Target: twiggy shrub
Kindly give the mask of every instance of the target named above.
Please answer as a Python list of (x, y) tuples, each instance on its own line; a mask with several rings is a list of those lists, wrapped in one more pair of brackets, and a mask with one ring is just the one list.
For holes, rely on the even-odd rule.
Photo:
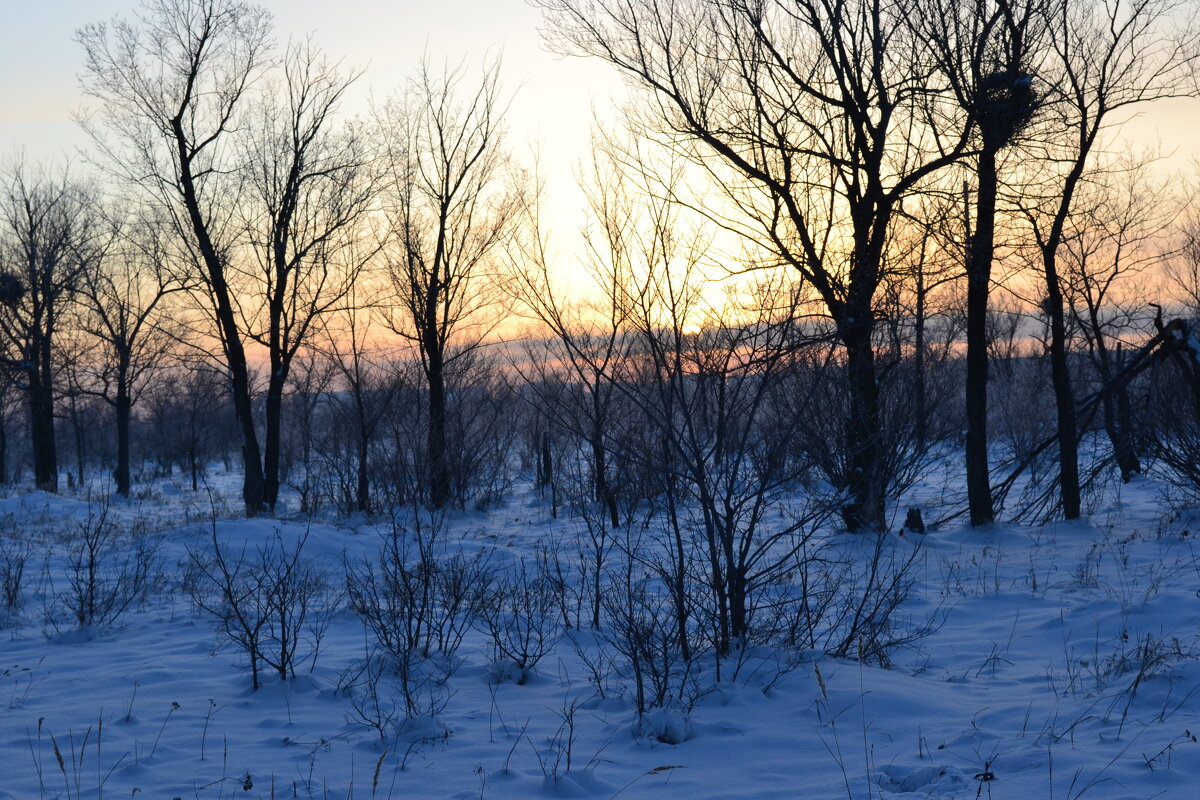
[(775, 603), (776, 625), (783, 635), (781, 643), (787, 646), (821, 650), (837, 658), (855, 658), (888, 667), (896, 649), (915, 643), (936, 631), (942, 619), (940, 608), (923, 618), (915, 619), (902, 612), (901, 607), (911, 596), (921, 562), (921, 548), (904, 550), (885, 535), (878, 535), (866, 555), (844, 550), (838, 544), (824, 544), (812, 549), (806, 549), (797, 555), (789, 600)]
[(232, 645), (246, 654), (255, 691), (260, 687), (262, 669), (273, 670), (282, 681), (292, 678), (304, 664), (313, 665), (319, 654), (323, 636), (339, 604), (339, 599), (327, 580), (325, 571), (303, 557), (303, 549), (309, 535), (307, 530), (293, 547), (288, 547), (278, 529), (268, 542), (250, 553), (245, 545), (235, 556), (225, 550), (219, 541), (214, 519), (210, 549), (206, 551), (188, 551), (196, 579), (188, 582), (193, 603), (212, 618), (220, 643)]
[(494, 675), (495, 680), (513, 679), (517, 684), (524, 684), (536, 666), (555, 646), (564, 632), (559, 616), (561, 606), (558, 580), (538, 567), (530, 569), (523, 560), (498, 581), (492, 603), (483, 607), (480, 615), (482, 628), (489, 636), (495, 652)]
[(30, 546), (23, 542), (18, 542), (0, 536), (0, 601), (6, 614), (12, 614), (20, 609), (25, 569), (31, 554)]
[(114, 623), (129, 609), (146, 598), (159, 574), (159, 541), (140, 526), (128, 531), (119, 528), (111, 517), (108, 505), (103, 503), (97, 511), (93, 511), (79, 524), (66, 553), (66, 589), (53, 593), (53, 599), (47, 611), (47, 622), (58, 631), (67, 620), (79, 627), (106, 625)]
[(381, 683), (389, 664), (387, 658), (369, 650), (366, 657), (343, 672), (339, 680), (338, 691), (348, 697), (351, 709), (345, 714), (349, 723), (371, 729), (379, 735), (381, 742), (386, 742), (393, 733), (396, 725), (404, 709), (396, 697), (389, 697)]
[[(694, 657), (684, 653), (676, 614), (670, 599), (665, 593), (654, 590), (645, 579), (636, 583), (614, 582), (603, 595), (604, 621), (600, 636), (618, 654), (615, 660), (618, 673), (633, 683), (636, 708), (640, 720), (649, 712), (660, 709), (678, 712), (684, 719), (702, 693), (699, 688)], [(679, 742), (665, 728), (661, 741)]]
[[(487, 553), (473, 556), (446, 553), (440, 538), (441, 524), (424, 524), (418, 517), (411, 527), (395, 522), (383, 541), (377, 558), (347, 566), (347, 589), (351, 605), (369, 631), (379, 656), (388, 660), (400, 683), (399, 689), (407, 719), (435, 715), (443, 709), (449, 696), (445, 684), (460, 663), (456, 653), (477, 612), (486, 604), (494, 580)], [(371, 663), (377, 656), (369, 654), (364, 675), (375, 676), (370, 685), (378, 685), (379, 675)], [(373, 696), (377, 691), (369, 685), (367, 689)]]

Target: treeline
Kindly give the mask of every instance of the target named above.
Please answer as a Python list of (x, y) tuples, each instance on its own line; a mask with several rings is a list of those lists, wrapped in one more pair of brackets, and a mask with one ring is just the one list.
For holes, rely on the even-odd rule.
[[(272, 512), (289, 486), (304, 510), (375, 511), (397, 505), (482, 507), (503, 499), (522, 474), (596, 526), (601, 561), (608, 535), (643, 514), (671, 521), (661, 546), (684, 561), (684, 540), (702, 528), (724, 637), (738, 638), (744, 598), (771, 580), (779, 497), (796, 492), (812, 500), (788, 518), (801, 529), (835, 511), (848, 531), (884, 529), (890, 505), (950, 448), (963, 451), (970, 523), (988, 524), (1003, 507), (1015, 515), (1079, 517), (1089, 491), (1160, 463), (1183, 490), (1196, 491), (1200, 448), (1200, 377), (1187, 321), (1200, 315), (1200, 224), (1186, 179), (1162, 174), (1154, 149), (1121, 144), (1129, 119), (1150, 103), (1200, 94), (1200, 33), (1191, 1), (1095, 5), (1087, 0), (795, 0), (760, 3), (694, 0), (607, 5), (541, 0), (552, 47), (612, 62), (631, 89), (621, 124), (598, 131), (581, 177), (588, 218), (571, 259), (553, 241), (541, 176), (518, 163), (508, 149), (498, 65), (436, 68), (428, 60), (408, 83), (359, 118), (345, 114), (345, 96), (358, 77), (307, 40), (278, 46), (266, 11), (234, 0), (154, 0), (132, 17), (80, 29), (90, 151), (87, 177), (15, 161), (5, 169), (0, 190), (3, 478), (12, 479), (29, 461), (37, 487), (57, 492), (63, 464), (73, 463), (72, 483), (102, 463), (123, 495), (140, 479), (183, 471), (195, 487), (215, 459), (241, 470), (246, 513)], [(587, 275), (588, 290), (564, 295), (565, 277)], [(29, 449), (7, 444), (19, 425), (28, 430)]]

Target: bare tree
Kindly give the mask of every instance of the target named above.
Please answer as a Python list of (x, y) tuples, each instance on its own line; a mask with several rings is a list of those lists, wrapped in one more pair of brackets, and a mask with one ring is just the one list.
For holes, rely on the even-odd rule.
[(144, 429), (160, 476), (170, 475), (176, 465), (189, 477), (192, 491), (198, 490), (210, 460), (222, 453), (227, 453), (230, 443), (236, 440), (236, 432), (226, 417), (229, 401), (226, 375), (209, 363), (203, 361), (195, 363), (175, 363), (168, 366), (148, 385), (144, 397)]
[(910, 375), (906, 381), (903, 374), (893, 376), (899, 393), (911, 395), (913, 454), (926, 454), (930, 446), (961, 427), (956, 418), (946, 413), (945, 396), (958, 393), (957, 381), (949, 381), (952, 346), (961, 334), (961, 325), (954, 311), (958, 305), (955, 290), (962, 277), (961, 229), (953, 219), (960, 209), (946, 198), (928, 194), (907, 207), (892, 236), (879, 316), (889, 350), (888, 361)]
[(6, 271), (0, 275), (0, 335), (5, 353), (3, 362), (27, 398), (36, 487), (49, 492), (58, 491), (58, 459), (55, 435), (56, 336), (86, 269), (96, 256), (97, 217), (92, 193), (63, 172), (57, 175), (36, 170), (20, 162), (10, 166), (0, 180), (0, 260)]
[(58, 354), (59, 387), (57, 391), (56, 416), (60, 424), (60, 435), (64, 428), (69, 432), (75, 471), (65, 471), (69, 489), (84, 488), (87, 468), (100, 448), (101, 433), (107, 420), (106, 405), (90, 386), (89, 351), (94, 345), (79, 328), (77, 322), (73, 319), (64, 329), (55, 348)]
[(739, 303), (732, 296), (722, 309), (706, 308), (685, 274), (676, 280), (656, 279), (647, 300), (667, 311), (662, 317), (648, 303), (634, 312), (644, 353), (644, 372), (629, 390), (637, 392), (639, 409), (650, 420), (661, 448), (659, 468), (667, 474), (665, 528), (676, 553), (675, 573), (663, 570), (664, 581), (681, 585), (688, 572), (706, 589), (699, 609), (705, 629), (717, 654), (726, 655), (760, 631), (755, 619), (765, 588), (786, 572), (813, 528), (827, 520), (831, 505), (802, 487), (813, 463), (797, 456), (793, 447), (797, 429), (807, 420), (792, 407), (795, 385), (787, 378), (796, 365), (793, 355), (804, 337), (797, 325), (796, 304), (804, 295), (778, 278)]
[(418, 345), (428, 396), (426, 463), (427, 501), (432, 508), (442, 508), (451, 497), (451, 478), (447, 454), (447, 372), (454, 361), (476, 349), (491, 325), (482, 315), (492, 296), (487, 287), (502, 245), (513, 229), (518, 207), (507, 180), (507, 156), (504, 150), (498, 62), (487, 66), (477, 87), (465, 87), (464, 67), (444, 70), (439, 76), (426, 61), (403, 95), (390, 102), (380, 113), (388, 174), (386, 192), (389, 240), (386, 257), (398, 308), (389, 317), (389, 327)]
[[(557, 427), (581, 438), (590, 453), (590, 494), (601, 504), (612, 529), (621, 527), (621, 516), (608, 453), (615, 439), (612, 431), (619, 392), (612, 381), (631, 346), (627, 304), (623, 296), (629, 289), (631, 263), (636, 245), (630, 190), (619, 166), (619, 159), (598, 140), (590, 170), (580, 183), (588, 199), (589, 224), (582, 232), (585, 264), (593, 280), (596, 298), (571, 305), (555, 290), (540, 191), (530, 196), (527, 206), (523, 237), (514, 242), (519, 269), (514, 270), (514, 293), (519, 303), (542, 324), (557, 343), (554, 353), (533, 354), (526, 379)], [(598, 624), (600, 600), (598, 588), (593, 606), (593, 623)], [(560, 380), (575, 388), (561, 391)], [(560, 378), (552, 374), (558, 365), (564, 374)]]
[(1183, 311), (1192, 321), (1200, 320), (1200, 210), (1195, 201), (1200, 188), (1199, 175), (1193, 175), (1187, 189), (1183, 212), (1177, 222), (1177, 242), (1173, 256), (1164, 265), (1165, 276), (1174, 291), (1173, 301), (1182, 305)]
[(100, 347), (91, 350), (80, 366), (84, 391), (101, 398), (114, 410), (117, 450), (114, 474), (117, 494), (128, 496), (131, 488), (131, 426), (134, 407), (154, 372), (163, 370), (173, 341), (166, 318), (168, 298), (188, 288), (183, 272), (173, 262), (163, 220), (147, 209), (144, 213), (118, 225), (117, 241), (88, 269), (83, 272), (79, 296), (82, 309), (80, 328)]
[(873, 349), (875, 295), (881, 281), (891, 225), (902, 198), (963, 155), (967, 147), (966, 128), (912, 23), (911, 3), (896, 0), (802, 1), (689, 0), (604, 2), (538, 0), (547, 13), (548, 37), (556, 49), (600, 58), (617, 66), (645, 95), (640, 115), (643, 129), (713, 178), (706, 195), (692, 203), (726, 229), (767, 250), (769, 261), (790, 266), (818, 293), (833, 321), (846, 357), (849, 405), (844, 434), (853, 461), (843, 518), (850, 530), (879, 530), (885, 526), (884, 453), (878, 437), (881, 401)]
[(323, 350), (334, 372), (337, 390), (332, 396), (333, 406), (347, 423), (353, 439), (355, 474), (353, 507), (360, 512), (372, 511), (370, 455), (385, 415), (394, 410), (392, 404), (398, 388), (396, 377), (389, 374), (378, 346), (379, 331), (372, 318), (373, 311), (367, 303), (361, 306), (355, 301), (338, 315), (327, 330)]
[(987, 311), (994, 253), (998, 195), (1001, 183), (998, 162), (1001, 152), (1012, 145), (1031, 121), (1040, 104), (1039, 90), (1034, 87), (1036, 64), (1046, 44), (1045, 0), (937, 0), (917, 6), (922, 16), (921, 29), (937, 53), (959, 103), (966, 110), (975, 148), (972, 171), (975, 184), (974, 224), (966, 230), (967, 322), (966, 389), (966, 470), (970, 523), (976, 526), (991, 523), (995, 514), (989, 476), (987, 419), (988, 407)]
[(1089, 0), (1054, 0), (1045, 11), (1050, 50), (1044, 69), (1047, 83), (1051, 88), (1041, 129), (1036, 132), (1036, 158), (1028, 159), (1045, 177), (1040, 181), (1030, 180), (1023, 209), (1030, 222), (1039, 270), (1044, 280), (1045, 297), (1042, 306), (1050, 327), (1049, 355), (1056, 404), (1059, 474), (1062, 512), (1068, 520), (1081, 516), (1077, 413), (1068, 350), (1068, 319), (1064, 288), (1066, 279), (1060, 268), (1060, 251), (1068, 236), (1081, 188), (1089, 180), (1105, 135), (1119, 115), (1162, 98), (1196, 95), (1196, 70), (1200, 63), (1200, 29), (1187, 17), (1191, 5), (1181, 0), (1135, 0), (1131, 2), (1094, 3)]
[(1124, 366), (1126, 345), (1134, 350), (1150, 329), (1150, 314), (1143, 300), (1149, 287), (1137, 279), (1171, 257), (1166, 234), (1174, 226), (1177, 206), (1163, 185), (1157, 185), (1147, 176), (1148, 160), (1133, 154), (1126, 154), (1106, 164), (1103, 173), (1080, 190), (1077, 201), (1078, 212), (1070, 219), (1061, 250), (1065, 297), (1070, 314), (1085, 343), (1103, 391), (1101, 402), (1102, 420), (1123, 482), (1143, 471), (1137, 451), (1138, 438), (1133, 419), (1129, 387), (1126, 383), (1107, 391)]
[[(335, 368), (320, 351), (311, 346), (299, 353), (291, 371), (286, 416), (289, 421), (282, 446), (280, 479), (294, 486), (299, 496), (301, 514), (312, 514), (320, 504), (321, 473), (318, 442), (327, 431), (329, 420), (327, 409), (334, 385)], [(303, 474), (297, 478), (297, 471)]]
[(244, 473), (243, 498), (247, 514), (259, 514), (266, 498), (260, 448), (254, 422), (250, 372), (228, 273), (235, 242), (234, 218), (239, 204), (229, 183), (236, 167), (231, 139), (235, 139), (254, 83), (269, 61), (270, 17), (263, 9), (237, 0), (150, 0), (133, 20), (90, 24), (76, 32), (85, 54), (82, 88), (99, 103), (87, 125), (108, 169), (144, 191), (167, 213), (200, 271), (231, 384), (232, 401), (239, 426)]
[(263, 502), (273, 510), (279, 493), (283, 399), (293, 361), (326, 315), (342, 306), (371, 253), (355, 246), (364, 238), (363, 224), (374, 193), (366, 144), (358, 129), (334, 130), (335, 115), (344, 93), (357, 76), (346, 76), (309, 42), (290, 45), (284, 57), (282, 85), (263, 100), (243, 157), (247, 183), (246, 224), (254, 256), (245, 267), (235, 266), (230, 280), (237, 289), (233, 299), (248, 337), (267, 350), (268, 362), (263, 449)]

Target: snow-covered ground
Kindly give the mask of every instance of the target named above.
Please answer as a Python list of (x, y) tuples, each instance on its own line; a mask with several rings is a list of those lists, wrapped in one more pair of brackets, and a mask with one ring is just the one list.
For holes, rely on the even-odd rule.
[[(79, 630), (61, 604), (69, 546), (96, 507), (82, 500), (35, 493), (0, 501), (6, 547), (32, 546), (19, 607), (4, 618), (0, 687), (0, 798), (515, 798), (540, 797), (637, 798), (1190, 798), (1200, 796), (1200, 574), (1193, 542), (1200, 520), (1169, 513), (1152, 481), (1140, 480), (1083, 523), (975, 530), (955, 526), (925, 535), (890, 536), (889, 548), (918, 553), (917, 581), (905, 614), (944, 621), (935, 633), (896, 653), (891, 670), (809, 653), (756, 654), (737, 682), (719, 685), (700, 699), (688, 719), (676, 712), (638, 724), (628, 687), (616, 676), (599, 694), (581, 657), (599, 649), (588, 629), (569, 631), (524, 683), (499, 679), (483, 631), (468, 632), (440, 715), (378, 733), (363, 722), (344, 690), (347, 671), (363, 659), (368, 636), (356, 615), (343, 603), (321, 643), (318, 659), (287, 683), (270, 678), (255, 692), (241, 652), (216, 645), (213, 627), (185, 590), (190, 550), (203, 553), (213, 535), (208, 500), (182, 492), (110, 508), (116, 527), (159, 538), (161, 574), (116, 622)], [(359, 564), (380, 546), (377, 525), (221, 518), (214, 529), (229, 553), (307, 537), (303, 554), (340, 584), (344, 559)], [(446, 536), (452, 550), (491, 551), (497, 563), (533, 554), (539, 541), (572, 535), (576, 522), (556, 519), (534, 498), (517, 498), (495, 513), (458, 515)], [(672, 730), (676, 745), (645, 734)], [(864, 539), (843, 544), (869, 551)]]

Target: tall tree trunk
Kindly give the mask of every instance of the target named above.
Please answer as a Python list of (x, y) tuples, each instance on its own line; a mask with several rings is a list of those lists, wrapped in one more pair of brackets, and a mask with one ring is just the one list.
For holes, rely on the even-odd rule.
[(37, 372), (29, 373), (28, 399), (30, 414), (30, 435), (33, 452), (35, 485), (37, 489), (53, 493), (58, 492), (58, 468), (54, 419), (54, 404), (52, 386), (44, 385)]
[[(1117, 459), (1121, 470), (1124, 482), (1128, 482), (1136, 475), (1142, 474), (1142, 467), (1137, 452), (1134, 427), (1129, 389), (1128, 385), (1124, 385), (1118, 390), (1116, 398), (1116, 426), (1119, 432), (1119, 441), (1115, 443)], [(1118, 364), (1118, 370), (1124, 367), (1123, 362)]]
[(1059, 477), (1063, 514), (1067, 520), (1078, 519), (1081, 514), (1081, 494), (1078, 464), (1078, 439), (1077, 418), (1069, 365), (1064, 304), (1057, 271), (1055, 248), (1043, 248), (1043, 260), (1047, 289), (1044, 311), (1049, 316), (1051, 337), (1050, 350), (1052, 381), (1056, 402), (1056, 415), (1059, 450)]
[(131, 489), (130, 440), (131, 409), (132, 404), (126, 389), (122, 386), (118, 391), (115, 406), (115, 415), (117, 439), (117, 459), (114, 475), (117, 494), (128, 498)]
[(538, 460), (539, 486), (547, 486), (553, 484), (555, 478), (554, 475), (553, 456), (551, 446), (549, 430), (545, 430), (540, 433), (539, 456)]
[(114, 473), (117, 494), (123, 497), (129, 497), (131, 486), (130, 426), (131, 422), (132, 400), (130, 395), (129, 376), (130, 367), (129, 354), (122, 349), (119, 354), (120, 359), (117, 368), (117, 391), (114, 405), (117, 445), (117, 458)]
[(230, 296), (222, 258), (211, 238), (203, 215), (192, 172), (188, 136), (184, 129), (181, 112), (171, 122), (179, 163), (179, 186), (196, 244), (205, 268), (215, 304), (215, 314), (230, 376), (233, 404), (242, 439), (242, 459), (244, 471), (243, 499), (247, 516), (254, 516), (262, 511), (265, 495), (265, 489), (261, 455), (254, 423), (248, 363)]
[(747, 591), (744, 576), (730, 568), (729, 577), (730, 633), (733, 641), (744, 646), (749, 632), (747, 600)]
[(605, 413), (596, 386), (592, 386), (592, 415), (593, 420), (591, 442), (594, 474), (593, 478), (596, 497), (605, 507), (609, 515), (611, 525), (614, 530), (620, 527), (619, 512), (615, 496), (607, 477), (607, 461), (604, 441)]
[(356, 502), (357, 510), (364, 513), (369, 511), (370, 507), (369, 475), (368, 471), (369, 467), (369, 439), (365, 430), (365, 423), (360, 420), (360, 425), (364, 425), (364, 429), (360, 433), (358, 447), (358, 469), (356, 493)]
[(842, 341), (846, 348), (850, 408), (845, 424), (845, 434), (850, 470), (846, 480), (849, 499), (842, 512), (847, 530), (853, 532), (882, 531), (885, 526), (885, 490), (882, 463), (883, 452), (880, 434), (880, 396), (872, 347), (873, 320), (869, 309), (856, 309), (859, 313), (846, 315), (840, 325)]
[[(9, 476), (7, 466), (7, 416), (3, 406), (0, 406), (0, 485), (6, 485), (9, 481)], [(0, 398), (0, 402), (3, 402), (3, 398)]]
[[(673, 455), (668, 442), (664, 437), (662, 441), (662, 468), (666, 477), (666, 495), (670, 528), (673, 536), (670, 573), (662, 576), (671, 593), (675, 613), (678, 642), (682, 661), (686, 664), (691, 661), (692, 655), (689, 633), (690, 608), (687, 581), (687, 567), (688, 559), (679, 516), (677, 478)], [(632, 569), (632, 559), (628, 559), (631, 565), (626, 569)], [(632, 586), (632, 582), (628, 580), (626, 586)]]
[[(263, 510), (265, 491), (260, 452), (254, 424), (249, 374), (244, 352), (239, 341), (236, 348), (237, 354), (229, 356), (235, 412), (240, 429), (242, 441), (242, 460), (244, 469), (243, 498), (245, 509), (248, 516), (255, 516)], [(232, 320), (232, 309), (228, 312)]]
[(437, 509), (445, 507), (449, 502), (451, 493), (449, 468), (446, 450), (446, 408), (444, 362), (439, 348), (427, 352), (428, 412), (429, 412), (426, 461), (427, 465), (430, 508)]
[[(284, 319), (289, 277), (287, 253), (288, 232), (295, 209), (295, 197), (290, 188), (283, 198), (283, 208), (276, 220), (281, 224), (275, 229), (272, 250), (274, 285), (269, 302), (268, 314), (269, 318), (268, 347), (270, 368), (264, 412), (263, 501), (273, 514), (276, 507), (280, 485), (280, 470), (283, 398), (290, 367), (290, 360), (283, 339)], [(299, 167), (299, 160), (295, 159), (286, 185), (294, 186), (296, 171)]]
[(287, 367), (273, 362), (264, 406), (265, 428), (263, 458), (263, 503), (273, 512), (276, 506), (280, 484), (280, 473), (283, 395), (287, 376)]
[(193, 492), (198, 491), (199, 477), (199, 460), (194, 435), (192, 443), (189, 447), (189, 466), (191, 482), (191, 488)]
[(1049, 319), (1051, 336), (1050, 349), (1052, 380), (1056, 400), (1057, 436), (1059, 447), (1059, 477), (1062, 509), (1066, 520), (1078, 519), (1081, 514), (1081, 494), (1078, 463), (1078, 425), (1070, 371), (1066, 331), (1065, 306), (1057, 266), (1057, 252), (1065, 236), (1066, 225), (1072, 209), (1074, 194), (1083, 178), (1087, 159), (1100, 129), (1096, 127), (1081, 129), (1078, 155), (1064, 182), (1057, 210), (1044, 237), (1038, 235), (1047, 294), (1043, 309)]
[[(1104, 392), (1101, 399), (1104, 425), (1121, 475), (1121, 481), (1127, 483), (1136, 475), (1141, 473), (1141, 465), (1133, 443), (1131, 414), (1128, 384), (1124, 383), (1113, 392)], [(1097, 364), (1103, 386), (1111, 385), (1114, 373), (1121, 373), (1124, 360), (1122, 351), (1119, 344), (1115, 364), (1111, 363), (1114, 357), (1105, 344), (1099, 328), (1095, 327)]]
[(925, 453), (929, 433), (929, 411), (928, 406), (926, 336), (926, 304), (928, 290), (925, 285), (924, 270), (923, 264), (917, 276), (915, 312), (914, 357), (915, 383), (916, 429), (915, 433), (918, 452)]
[(76, 472), (77, 484), (82, 491), (84, 485), (86, 452), (86, 430), (81, 419), (79, 418), (77, 408), (72, 403), (72, 425), (75, 441), (76, 455)]
[(718, 655), (729, 654), (731, 643), (729, 592), (728, 578), (722, 566), (722, 550), (724, 543), (721, 538), (717, 520), (713, 518), (712, 509), (716, 506), (707, 495), (706, 487), (701, 483), (703, 475), (693, 476), (700, 496), (696, 499), (703, 510), (705, 542), (709, 562), (709, 587), (712, 592), (717, 617), (713, 622), (714, 628), (715, 648)]
[(967, 342), (965, 395), (966, 433), (966, 469), (970, 524), (975, 527), (994, 522), (994, 503), (990, 485), (988, 455), (988, 360), (986, 328), (991, 269), (994, 252), (994, 231), (998, 182), (996, 166), (996, 151), (986, 147), (980, 154), (977, 167), (978, 189), (975, 231), (970, 235), (967, 263)]

